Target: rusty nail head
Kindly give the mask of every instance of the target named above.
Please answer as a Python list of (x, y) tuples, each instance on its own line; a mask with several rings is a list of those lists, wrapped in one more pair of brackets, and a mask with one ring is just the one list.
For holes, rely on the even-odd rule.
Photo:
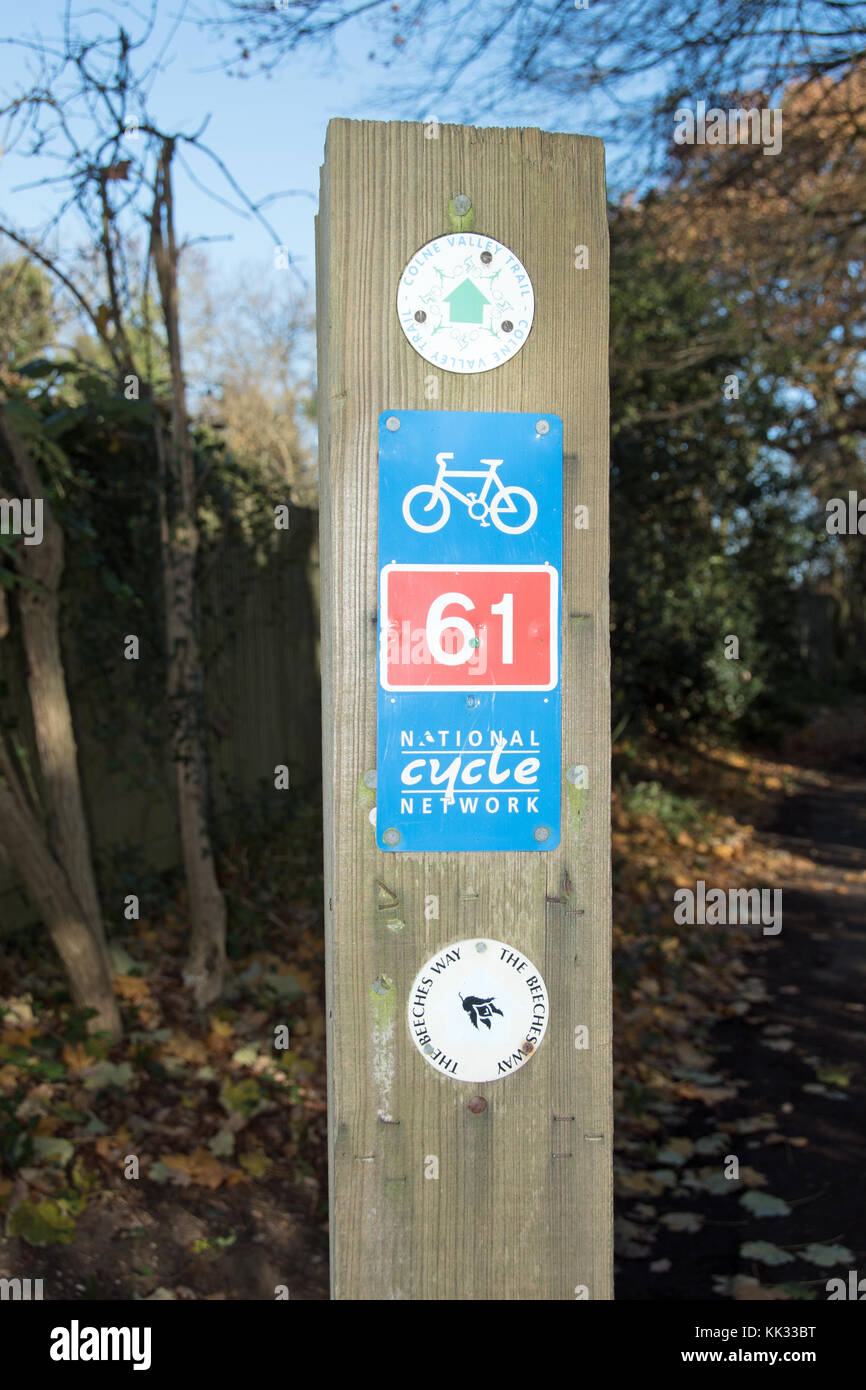
[(476, 1096), (468, 1101), (468, 1108), (472, 1114), (481, 1114), (487, 1109), (487, 1103), (486, 1099), (480, 1096)]

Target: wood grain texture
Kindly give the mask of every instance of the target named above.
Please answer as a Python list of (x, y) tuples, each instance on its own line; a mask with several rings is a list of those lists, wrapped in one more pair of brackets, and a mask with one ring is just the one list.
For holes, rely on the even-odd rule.
[[(609, 662), (608, 557), (607, 233), (603, 146), (597, 139), (527, 130), (439, 126), (438, 139), (425, 140), (423, 124), (334, 121), (329, 126), (317, 224), (323, 701), (332, 1289), (337, 1299), (573, 1299), (578, 1285), (594, 1300), (612, 1297)], [(363, 774), (376, 766), (377, 420), (382, 409), (557, 412), (564, 422), (563, 831), (561, 846), (551, 853), (383, 854), (376, 847)], [(507, 940), (542, 970), (550, 996), (550, 1024), (539, 1053), (513, 1077), (475, 1087), (437, 1074), (412, 1045), (404, 1013), (414, 973), (433, 950), (477, 933)], [(432, 368), (407, 343), (394, 310), (398, 280), (412, 253), (435, 236), (449, 232), (448, 202), (458, 192), (472, 198), (475, 231), (505, 242), (527, 265), (536, 293), (535, 321), (529, 341), (513, 360), (482, 375), (459, 376)], [(565, 769), (577, 763), (589, 768), (589, 787), (582, 793), (565, 783)], [(571, 520), (578, 503), (589, 507), (590, 528), (576, 531)], [(425, 896), (439, 895), (439, 920), (425, 920)], [(439, 1180), (423, 1176), (428, 1154), (439, 1158)], [(573, 1045), (577, 1025), (589, 1027), (589, 1049)], [(589, 269), (574, 268), (578, 245), (589, 247)], [(476, 1093), (489, 1101), (481, 1116), (466, 1107)], [(429, 377), (439, 380), (438, 400), (424, 394)]]

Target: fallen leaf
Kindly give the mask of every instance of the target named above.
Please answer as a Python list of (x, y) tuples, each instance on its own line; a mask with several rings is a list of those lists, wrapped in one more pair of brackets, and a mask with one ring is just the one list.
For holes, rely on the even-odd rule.
[(787, 1202), (770, 1194), (758, 1191), (748, 1191), (739, 1198), (740, 1204), (757, 1217), (767, 1217), (786, 1216), (791, 1214), (791, 1208)]
[(128, 1062), (123, 1062), (116, 1064), (106, 1061), (101, 1061), (89, 1068), (84, 1078), (84, 1087), (89, 1090), (98, 1090), (114, 1087), (125, 1089), (132, 1086), (133, 1081), (137, 1082), (132, 1064)]
[(161, 1161), (166, 1168), (186, 1175), (192, 1183), (214, 1189), (219, 1187), (229, 1174), (230, 1170), (221, 1163), (206, 1149), (199, 1147), (191, 1155), (163, 1155)]
[(74, 1145), (66, 1139), (47, 1136), (35, 1136), (32, 1141), (34, 1157), (44, 1162), (64, 1169), (74, 1155)]
[(150, 1000), (150, 989), (147, 980), (139, 976), (127, 975), (113, 975), (113, 982), (116, 993), (123, 999), (134, 1004), (140, 1004)]
[(75, 1219), (59, 1202), (48, 1199), (37, 1201), (29, 1199), (22, 1202), (9, 1217), (7, 1231), (9, 1235), (19, 1236), (34, 1246), (71, 1243), (75, 1230)]
[(672, 1232), (695, 1233), (702, 1228), (704, 1217), (700, 1214), (686, 1211), (664, 1213), (659, 1220)]
[(791, 1295), (780, 1287), (764, 1286), (756, 1281), (742, 1281), (732, 1291), (732, 1298), (737, 1301), (779, 1301), (789, 1300)]
[(739, 1255), (745, 1259), (754, 1259), (769, 1266), (779, 1265), (793, 1261), (794, 1257), (788, 1252), (766, 1241), (755, 1241), (746, 1243), (740, 1246)]
[(765, 1175), (749, 1166), (745, 1166), (740, 1169), (740, 1179), (746, 1186), (751, 1188), (765, 1185), (768, 1180)]
[(800, 1252), (802, 1258), (815, 1265), (822, 1267), (830, 1267), (835, 1265), (846, 1266), (853, 1268), (855, 1257), (854, 1253), (846, 1247), (839, 1245), (826, 1245), (818, 1243), (811, 1243)]
[(228, 1130), (219, 1130), (208, 1142), (209, 1151), (219, 1158), (227, 1157), (233, 1154), (235, 1146), (235, 1135)]
[(238, 1161), (241, 1167), (248, 1175), (254, 1178), (265, 1177), (271, 1166), (271, 1161), (263, 1151), (241, 1154)]
[(94, 1057), (88, 1052), (85, 1044), (79, 1042), (74, 1044), (66, 1044), (62, 1050), (62, 1059), (69, 1071), (75, 1073), (83, 1071), (94, 1064)]
[(203, 1042), (183, 1033), (177, 1033), (164, 1043), (159, 1052), (159, 1056), (162, 1060), (168, 1057), (177, 1059), (182, 1062), (200, 1065), (204, 1065), (209, 1061), (210, 1053)]

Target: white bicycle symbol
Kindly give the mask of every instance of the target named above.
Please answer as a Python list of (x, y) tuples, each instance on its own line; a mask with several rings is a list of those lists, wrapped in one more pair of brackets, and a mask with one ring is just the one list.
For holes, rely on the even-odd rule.
[[(538, 509), (535, 497), (526, 489), (514, 486), (505, 488), (496, 472), (503, 459), (480, 459), (480, 463), (487, 465), (486, 471), (447, 470), (447, 461), (453, 459), (453, 453), (441, 452), (436, 457), (438, 471), (435, 483), (417, 485), (404, 496), (402, 508), (404, 518), (410, 527), (419, 532), (430, 533), (441, 529), (449, 519), (451, 507), (448, 493), (466, 505), (470, 517), (486, 527), (488, 514), (499, 531), (510, 534), (519, 534), (530, 529), (536, 519)], [(484, 478), (485, 482), (479, 494), (472, 492), (464, 493), (445, 480), (456, 478)], [(412, 516), (412, 504), (425, 497), (429, 499), (420, 510), (427, 513), (434, 512), (435, 519), (426, 524)], [(516, 523), (505, 521), (501, 513), (514, 514), (518, 519)], [(487, 497), (494, 485), (497, 491), (488, 504)]]

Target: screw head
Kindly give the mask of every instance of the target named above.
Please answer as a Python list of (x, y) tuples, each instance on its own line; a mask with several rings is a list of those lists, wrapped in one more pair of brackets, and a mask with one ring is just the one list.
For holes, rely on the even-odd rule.
[(415, 321), (422, 325), (425, 322), (427, 317), (426, 312), (422, 310), (419, 310), (414, 313), (414, 317)]
[(483, 953), (487, 951), (487, 946), (486, 942), (481, 941), (476, 943), (476, 952)]
[(365, 787), (369, 789), (375, 789), (377, 784), (377, 773), (375, 769), (371, 769), (364, 772), (362, 780)]
[(475, 709), (480, 706), (480, 698), (474, 695), (468, 695), (466, 701), (466, 706), (470, 709)]
[(533, 830), (534, 837), (537, 842), (544, 842), (550, 835), (550, 829), (546, 826), (538, 826)]
[(549, 422), (544, 419), (539, 419), (536, 424), (536, 433), (543, 435), (548, 433), (550, 428)]
[(458, 194), (453, 199), (453, 205), (455, 213), (461, 217), (465, 216), (470, 210), (472, 206), (471, 200), (466, 194)]
[(394, 416), (390, 416), (386, 421), (386, 428), (390, 431), (395, 431), (400, 429), (400, 420)]
[(468, 1108), (472, 1114), (481, 1114), (487, 1109), (487, 1102), (485, 1098), (480, 1096), (475, 1096), (468, 1101)]
[(491, 263), (492, 259), (492, 253), (488, 251), (483, 251), (480, 256), (482, 263), (487, 264)]
[(383, 841), (388, 845), (393, 846), (399, 843), (401, 839), (401, 834), (396, 828), (390, 827), (383, 832)]
[(505, 333), (510, 333), (513, 329), (513, 322), (506, 319), (501, 324), (501, 330)]

